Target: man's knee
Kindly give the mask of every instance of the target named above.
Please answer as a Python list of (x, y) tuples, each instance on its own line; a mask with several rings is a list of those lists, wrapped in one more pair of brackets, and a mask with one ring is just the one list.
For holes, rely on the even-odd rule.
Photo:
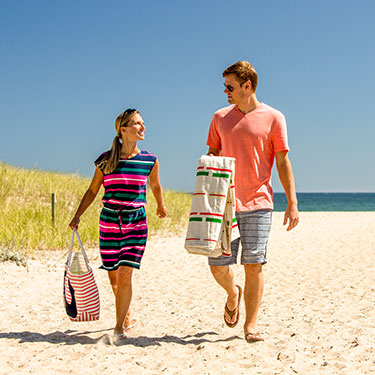
[(211, 272), (214, 277), (223, 277), (227, 275), (229, 271), (229, 266), (210, 266), (210, 268)]
[(262, 274), (262, 264), (260, 263), (256, 264), (245, 264), (244, 266), (245, 274), (246, 278), (250, 278), (251, 279), (258, 276), (261, 272)]

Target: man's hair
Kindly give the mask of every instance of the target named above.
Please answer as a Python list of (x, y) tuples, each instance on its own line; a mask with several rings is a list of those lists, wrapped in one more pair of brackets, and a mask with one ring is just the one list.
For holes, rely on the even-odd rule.
[(256, 72), (253, 66), (247, 61), (238, 61), (225, 69), (223, 73), (223, 77), (224, 77), (230, 74), (234, 74), (240, 82), (242, 84), (250, 80), (254, 91), (256, 90), (258, 81), (258, 77)]

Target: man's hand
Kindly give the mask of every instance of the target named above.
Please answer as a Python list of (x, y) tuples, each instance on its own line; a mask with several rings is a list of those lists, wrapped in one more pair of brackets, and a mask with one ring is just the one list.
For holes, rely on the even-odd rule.
[(287, 225), (289, 220), (289, 226), (288, 224), (287, 231), (288, 231), (292, 230), (295, 226), (296, 227), (299, 222), (299, 214), (298, 209), (296, 204), (288, 204), (288, 206), (285, 212), (283, 225)]
[(220, 149), (216, 149), (211, 147), (210, 146), (207, 154), (209, 156), (220, 156), (221, 151)]

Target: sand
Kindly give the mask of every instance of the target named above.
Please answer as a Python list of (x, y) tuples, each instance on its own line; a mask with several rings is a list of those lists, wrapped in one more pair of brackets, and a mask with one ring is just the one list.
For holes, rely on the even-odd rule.
[[(62, 283), (64, 260), (62, 252), (49, 252), (37, 253), (37, 259), (29, 260), (27, 269), (8, 262), (0, 264), (1, 305), (0, 310), (0, 348), (2, 355), (0, 374), (254, 374), (375, 374), (375, 213), (301, 213), (301, 224), (288, 234), (282, 224), (283, 213), (274, 213), (272, 230), (268, 248), (268, 264), (264, 267), (265, 291), (259, 315), (258, 326), (266, 341), (249, 345), (243, 338), (244, 304), (241, 304), (241, 316), (239, 325), (233, 329), (226, 327), (222, 320), (225, 297), (223, 290), (215, 283), (202, 256), (187, 254), (183, 247), (185, 234), (150, 238), (141, 270), (134, 273), (133, 310), (139, 322), (129, 338), (116, 344), (110, 343), (114, 322), (114, 300), (105, 271), (99, 270), (100, 260), (97, 249), (90, 249), (88, 253), (98, 282), (101, 298), (101, 318), (98, 322), (74, 323), (67, 318), (62, 301)], [(233, 267), (238, 283), (244, 283), (243, 270), (239, 264)]]

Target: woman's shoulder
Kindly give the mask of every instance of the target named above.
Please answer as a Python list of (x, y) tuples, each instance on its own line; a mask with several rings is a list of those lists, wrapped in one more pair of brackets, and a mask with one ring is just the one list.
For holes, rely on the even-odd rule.
[(101, 163), (103, 161), (107, 159), (110, 153), (110, 150), (106, 151), (102, 153), (98, 156), (94, 162), (95, 165), (97, 165)]
[(155, 162), (157, 160), (157, 156), (145, 150), (141, 150), (137, 156), (143, 161), (150, 161)]

